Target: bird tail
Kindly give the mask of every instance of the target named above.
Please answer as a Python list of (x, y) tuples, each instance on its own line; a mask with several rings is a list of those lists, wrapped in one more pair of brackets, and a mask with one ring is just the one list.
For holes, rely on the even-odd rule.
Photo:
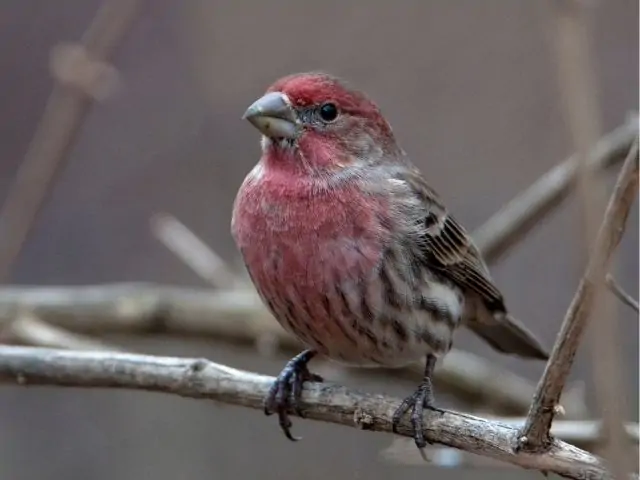
[(500, 352), (507, 354), (511, 354), (526, 358), (531, 358), (543, 360), (548, 360), (549, 354), (538, 339), (517, 319), (508, 314), (500, 312), (494, 312), (490, 321), (485, 320), (468, 322), (466, 326), (488, 343), (491, 347)]

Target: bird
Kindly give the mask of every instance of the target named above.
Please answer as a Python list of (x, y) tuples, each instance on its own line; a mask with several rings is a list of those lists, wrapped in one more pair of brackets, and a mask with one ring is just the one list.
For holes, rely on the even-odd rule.
[(305, 72), (288, 75), (276, 80), (259, 99), (251, 104), (242, 117), (261, 133), (261, 157), (239, 186), (232, 208), (231, 232), (250, 279), (261, 299), (278, 323), (304, 345), (304, 350), (289, 361), (272, 384), (263, 402), (266, 415), (277, 413), (281, 429), (289, 440), (300, 440), (291, 433), (290, 409), (303, 418), (300, 402), (304, 382), (323, 382), (323, 378), (309, 370), (308, 363), (318, 355), (349, 366), (397, 368), (424, 359), (424, 374), (417, 389), (403, 400), (391, 419), (395, 433), (403, 417), (409, 413), (414, 442), (421, 452), (425, 446), (423, 410), (437, 410), (431, 379), (437, 362), (450, 351), (458, 327), (468, 328), (500, 353), (547, 361), (549, 355), (538, 338), (508, 311), (504, 300), (474, 242), (401, 147), (379, 107), (367, 95), (340, 78), (325, 72)]

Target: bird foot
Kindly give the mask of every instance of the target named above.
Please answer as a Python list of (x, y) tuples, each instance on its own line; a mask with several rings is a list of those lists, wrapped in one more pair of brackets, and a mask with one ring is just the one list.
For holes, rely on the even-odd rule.
[(445, 413), (445, 411), (434, 406), (434, 398), (432, 390), (432, 386), (430, 378), (425, 378), (416, 391), (406, 398), (402, 402), (395, 412), (392, 419), (392, 428), (394, 433), (397, 433), (397, 428), (403, 416), (411, 409), (411, 416), (410, 418), (413, 431), (413, 436), (415, 443), (423, 457), (426, 459), (423, 450), (426, 447), (427, 443), (432, 444), (432, 442), (426, 440), (424, 436), (424, 420), (423, 413), (425, 408), (436, 412)]
[(308, 362), (315, 356), (315, 352), (306, 350), (289, 361), (273, 383), (264, 401), (264, 411), (266, 415), (270, 415), (274, 413), (278, 413), (279, 424), (285, 435), (289, 440), (296, 441), (301, 439), (301, 437), (294, 437), (290, 431), (292, 424), (288, 414), (290, 408), (300, 417), (304, 417), (299, 404), (302, 392), (303, 385), (305, 381), (322, 382), (323, 378), (316, 374), (310, 372), (307, 366)]

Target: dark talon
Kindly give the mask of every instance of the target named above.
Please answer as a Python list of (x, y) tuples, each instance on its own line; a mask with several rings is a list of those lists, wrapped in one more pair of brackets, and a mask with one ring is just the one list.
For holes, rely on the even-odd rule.
[(279, 424), (285, 435), (289, 439), (293, 441), (300, 440), (301, 437), (296, 437), (292, 435), (290, 430), (292, 423), (288, 415), (288, 411), (291, 407), (298, 416), (304, 417), (299, 404), (301, 396), (304, 382), (309, 381), (321, 382), (324, 380), (319, 375), (313, 374), (308, 370), (307, 364), (317, 353), (311, 350), (306, 350), (301, 353), (289, 361), (270, 388), (264, 403), (264, 410), (266, 415), (270, 415), (274, 413), (278, 413)]
[(303, 386), (305, 381), (318, 382), (323, 382), (323, 378), (316, 374), (309, 372), (305, 365), (304, 370), (298, 376), (294, 376), (293, 381), (293, 397), (294, 401), (292, 405), (295, 412), (299, 417), (304, 418), (304, 414), (301, 409), (298, 401), (301, 397)]
[(275, 408), (274, 401), (278, 391), (279, 384), (278, 379), (273, 382), (265, 399), (264, 404), (264, 413), (268, 416), (272, 414)]
[(416, 391), (411, 395), (404, 399), (393, 415), (392, 420), (392, 428), (393, 432), (397, 433), (397, 428), (403, 416), (411, 409), (411, 414), (410, 419), (413, 431), (413, 438), (422, 456), (426, 459), (423, 450), (430, 441), (426, 440), (424, 436), (424, 430), (423, 413), (425, 408), (443, 413), (444, 411), (434, 406), (434, 398), (431, 377), (436, 361), (436, 357), (428, 354), (426, 362), (423, 380)]

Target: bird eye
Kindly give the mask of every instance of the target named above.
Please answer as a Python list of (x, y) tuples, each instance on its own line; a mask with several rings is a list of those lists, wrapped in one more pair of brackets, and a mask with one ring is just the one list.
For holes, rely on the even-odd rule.
[(337, 107), (332, 103), (324, 103), (320, 108), (320, 117), (326, 122), (330, 122), (336, 119), (338, 112)]

